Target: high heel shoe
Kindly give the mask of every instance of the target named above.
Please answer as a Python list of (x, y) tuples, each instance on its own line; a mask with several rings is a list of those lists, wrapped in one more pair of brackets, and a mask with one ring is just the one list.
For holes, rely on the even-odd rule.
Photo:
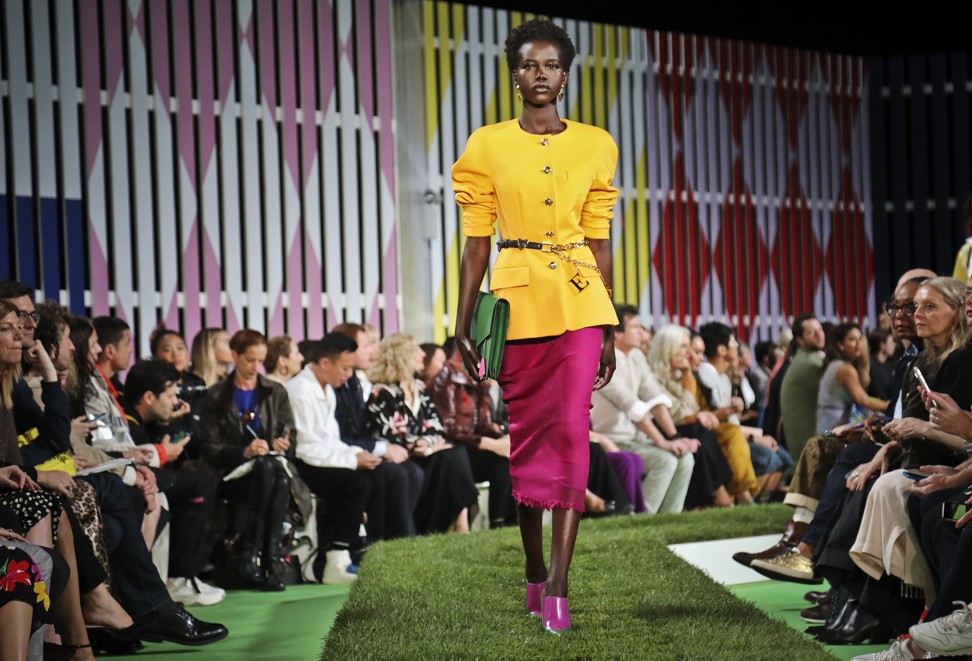
[(570, 629), (571, 623), (568, 606), (568, 602), (566, 597), (543, 597), (542, 620), (545, 630), (558, 635)]
[(533, 583), (527, 582), (526, 610), (529, 615), (540, 617), (542, 616), (542, 594), (546, 585), (546, 581), (539, 583)]

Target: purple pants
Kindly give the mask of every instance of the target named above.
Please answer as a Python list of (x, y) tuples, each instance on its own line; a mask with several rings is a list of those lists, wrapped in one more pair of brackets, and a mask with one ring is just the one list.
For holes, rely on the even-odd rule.
[(641, 456), (633, 452), (620, 451), (605, 453), (609, 462), (617, 475), (636, 513), (642, 513), (647, 511), (642, 486), (642, 480), (644, 472), (644, 462)]

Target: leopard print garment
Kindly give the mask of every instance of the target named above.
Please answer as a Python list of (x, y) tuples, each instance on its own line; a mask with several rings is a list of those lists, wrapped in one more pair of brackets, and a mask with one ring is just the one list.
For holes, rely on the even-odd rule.
[(110, 573), (107, 550), (103, 535), (103, 524), (101, 511), (98, 505), (94, 488), (91, 484), (82, 479), (75, 479), (75, 491), (70, 501), (70, 506), (87, 538), (91, 544), (96, 557), (108, 577), (107, 582), (110, 586)]

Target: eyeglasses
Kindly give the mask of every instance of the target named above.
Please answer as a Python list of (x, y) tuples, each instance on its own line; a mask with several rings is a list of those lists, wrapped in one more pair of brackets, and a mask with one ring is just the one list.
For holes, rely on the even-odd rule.
[(903, 312), (907, 316), (914, 316), (915, 313), (918, 307), (915, 303), (907, 303), (903, 305), (898, 305), (894, 303), (885, 303), (884, 308), (888, 315), (893, 318), (900, 312)]
[(36, 311), (30, 312), (22, 310), (18, 310), (18, 314), (22, 322), (26, 322), (29, 318), (35, 325), (39, 322), (40, 318), (40, 314)]

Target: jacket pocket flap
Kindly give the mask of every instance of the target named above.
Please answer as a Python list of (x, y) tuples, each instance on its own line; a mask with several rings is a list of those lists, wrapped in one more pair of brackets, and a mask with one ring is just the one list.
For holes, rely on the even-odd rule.
[(525, 286), (529, 284), (529, 266), (519, 266), (515, 267), (497, 268), (493, 270), (490, 280), (490, 291), (506, 288)]

